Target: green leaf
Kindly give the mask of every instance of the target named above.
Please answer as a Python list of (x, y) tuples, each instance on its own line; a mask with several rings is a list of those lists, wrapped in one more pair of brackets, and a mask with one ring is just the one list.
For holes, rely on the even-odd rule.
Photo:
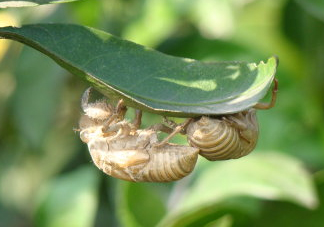
[(183, 197), (184, 201), (179, 201), (178, 206), (164, 219), (162, 226), (171, 226), (165, 223), (173, 223), (177, 220), (184, 220), (190, 216), (203, 216), (205, 211), (211, 210), (211, 207), (219, 206), (224, 200), (240, 196), (247, 196), (264, 199), (275, 200), (289, 201), (308, 208), (313, 208), (317, 206), (318, 202), (311, 176), (304, 168), (299, 161), (289, 156), (278, 153), (258, 153), (242, 159), (218, 163), (207, 163), (204, 169), (200, 169), (201, 173), (192, 186)]
[(41, 200), (40, 205), (36, 212), (35, 218), (36, 226), (40, 226), (57, 227), (61, 226), (82, 227), (93, 226), (98, 202), (97, 197), (99, 182), (97, 170), (90, 166), (86, 166), (75, 170), (72, 173), (66, 174), (54, 180), (45, 190), (43, 198)]
[(242, 62), (203, 62), (195, 60), (170, 56), (116, 37), (102, 31), (77, 25), (57, 24), (39, 24), (37, 25), (27, 25), (20, 28), (10, 27), (0, 28), (0, 37), (16, 40), (32, 47), (44, 53), (68, 70), (86, 80), (94, 87), (110, 98), (115, 99), (123, 98), (126, 105), (160, 114), (184, 117), (189, 116), (195, 116), (205, 114), (212, 115), (238, 112), (253, 106), (267, 93), (275, 74), (278, 60), (274, 57), (269, 58), (267, 63), (262, 62), (258, 64)]
[(296, 0), (297, 3), (301, 6), (309, 13), (318, 19), (324, 21), (324, 1), (322, 0)]
[(237, 226), (250, 226), (249, 224), (251, 220), (260, 209), (260, 203), (256, 199), (250, 198), (231, 198), (231, 199), (212, 204), (201, 209), (185, 212), (180, 215), (172, 212), (156, 226), (161, 227), (167, 226), (170, 227), (189, 227), (204, 226), (208, 227), (213, 226), (220, 226), (224, 227)]
[(257, 219), (249, 226), (260, 226), (264, 227), (281, 226), (288, 226), (303, 227), (305, 226), (320, 227), (324, 226), (324, 221), (323, 217), (324, 211), (324, 170), (316, 173), (314, 177), (317, 188), (317, 191), (319, 195), (319, 206), (315, 209), (309, 210), (291, 203), (274, 201), (269, 201), (259, 214)]
[(117, 207), (118, 215), (119, 219), (123, 225), (121, 226), (126, 226), (130, 227), (134, 226), (145, 227), (155, 226), (158, 221), (162, 218), (166, 211), (166, 209), (162, 199), (156, 191), (154, 187), (154, 184), (152, 185), (145, 183), (135, 183), (120, 181), (118, 181), (117, 200)]
[(58, 3), (62, 3), (75, 1), (77, 0), (0, 0), (0, 8), (15, 7), (25, 7), (41, 5), (45, 4)]

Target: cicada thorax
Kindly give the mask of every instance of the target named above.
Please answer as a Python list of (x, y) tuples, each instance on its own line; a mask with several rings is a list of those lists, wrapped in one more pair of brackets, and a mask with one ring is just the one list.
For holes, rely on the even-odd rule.
[(239, 113), (217, 117), (210, 117), (204, 116), (188, 125), (187, 130), (187, 135), (188, 141), (191, 146), (199, 148), (200, 154), (207, 159), (213, 161), (218, 160), (237, 159), (250, 153), (255, 148), (258, 137), (258, 126), (255, 109), (251, 109)]
[(150, 143), (150, 137), (141, 135), (141, 140), (137, 143), (138, 139), (138, 135), (128, 135), (120, 137), (108, 136), (103, 135), (100, 137), (94, 138), (87, 143), (90, 154), (95, 165), (105, 173), (113, 177), (129, 181), (137, 181), (137, 175), (140, 170), (150, 161), (149, 155), (145, 149), (146, 145)]

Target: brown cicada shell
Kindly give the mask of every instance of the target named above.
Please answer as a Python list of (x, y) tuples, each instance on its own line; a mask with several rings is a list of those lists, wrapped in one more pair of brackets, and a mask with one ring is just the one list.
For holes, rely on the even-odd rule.
[(104, 172), (113, 177), (129, 181), (140, 182), (166, 182), (178, 180), (188, 175), (194, 168), (197, 160), (199, 149), (192, 147), (167, 143), (160, 146), (154, 146), (158, 143), (157, 131), (152, 129), (138, 129), (139, 122), (133, 123), (122, 120), (125, 112), (123, 108), (119, 107), (113, 108), (103, 100), (91, 104), (91, 108), (87, 105), (88, 101), (89, 91), (87, 90), (82, 100), (82, 104), (85, 114), (81, 116), (79, 124), (80, 130), (80, 137), (83, 142), (87, 143), (90, 154), (95, 165)]
[(259, 129), (255, 109), (250, 109), (250, 110), (220, 118), (221, 119), (206, 117), (202, 117), (198, 120), (188, 125), (187, 130), (188, 141), (191, 146), (196, 147), (200, 149), (200, 155), (211, 161), (219, 160), (234, 159), (239, 158), (248, 154), (255, 148), (257, 142)]

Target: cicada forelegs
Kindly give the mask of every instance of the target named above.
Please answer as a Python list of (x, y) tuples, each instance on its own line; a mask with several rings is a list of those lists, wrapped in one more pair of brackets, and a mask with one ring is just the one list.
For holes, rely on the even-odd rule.
[[(165, 144), (172, 138), (177, 134), (182, 132), (185, 131), (185, 130), (188, 125), (193, 119), (194, 118), (189, 118), (184, 121), (184, 122), (180, 124), (176, 124), (176, 123), (172, 121), (173, 126), (176, 126), (168, 132), (166, 132), (170, 134), (160, 142), (155, 145), (155, 147), (159, 147), (164, 145)], [(161, 125), (163, 126), (168, 128), (168, 127), (162, 124)], [(168, 118), (167, 120), (169, 121)], [(162, 131), (164, 130), (159, 130)]]
[(113, 113), (104, 123), (102, 129), (103, 133), (108, 132), (109, 130), (110, 125), (114, 122), (118, 122), (123, 120), (125, 116), (127, 109), (128, 108), (124, 105), (124, 101), (122, 100), (123, 99), (119, 100), (117, 105)]
[(187, 124), (183, 127), (181, 127), (181, 124), (176, 123), (175, 121), (171, 120), (164, 116), (163, 118), (163, 122), (168, 125), (173, 129), (175, 129), (179, 126), (182, 128), (180, 132), (178, 133), (185, 134), (186, 134), (186, 127), (189, 123)]

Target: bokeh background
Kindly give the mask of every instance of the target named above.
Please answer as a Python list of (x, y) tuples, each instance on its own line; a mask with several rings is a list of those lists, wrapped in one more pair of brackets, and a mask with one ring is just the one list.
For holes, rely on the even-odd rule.
[[(262, 226), (324, 226), (324, 24), (324, 1), (319, 0), (110, 0), (82, 0), (70, 3), (47, 5), (37, 7), (0, 9), (0, 26), (50, 22), (76, 23), (101, 29), (121, 37), (159, 50), (167, 54), (204, 60), (241, 60), (255, 62), (266, 59), (272, 55), (277, 55), (280, 60), (277, 76), (279, 83), (277, 107), (267, 111), (259, 111), (260, 135), (257, 147), (253, 153), (243, 159), (219, 162), (209, 162), (200, 158), (195, 170), (189, 177), (174, 183), (129, 183), (106, 176), (93, 165), (85, 144), (81, 143), (78, 134), (72, 130), (77, 127), (80, 114), (80, 97), (87, 85), (55, 64), (52, 60), (34, 50), (15, 42), (0, 39), (0, 226), (26, 227), (33, 226), (69, 227), (106, 226)], [(161, 120), (159, 116), (145, 113), (143, 127)], [(185, 138), (178, 136), (173, 141), (185, 144)], [(128, 117), (133, 117), (130, 109)]]

